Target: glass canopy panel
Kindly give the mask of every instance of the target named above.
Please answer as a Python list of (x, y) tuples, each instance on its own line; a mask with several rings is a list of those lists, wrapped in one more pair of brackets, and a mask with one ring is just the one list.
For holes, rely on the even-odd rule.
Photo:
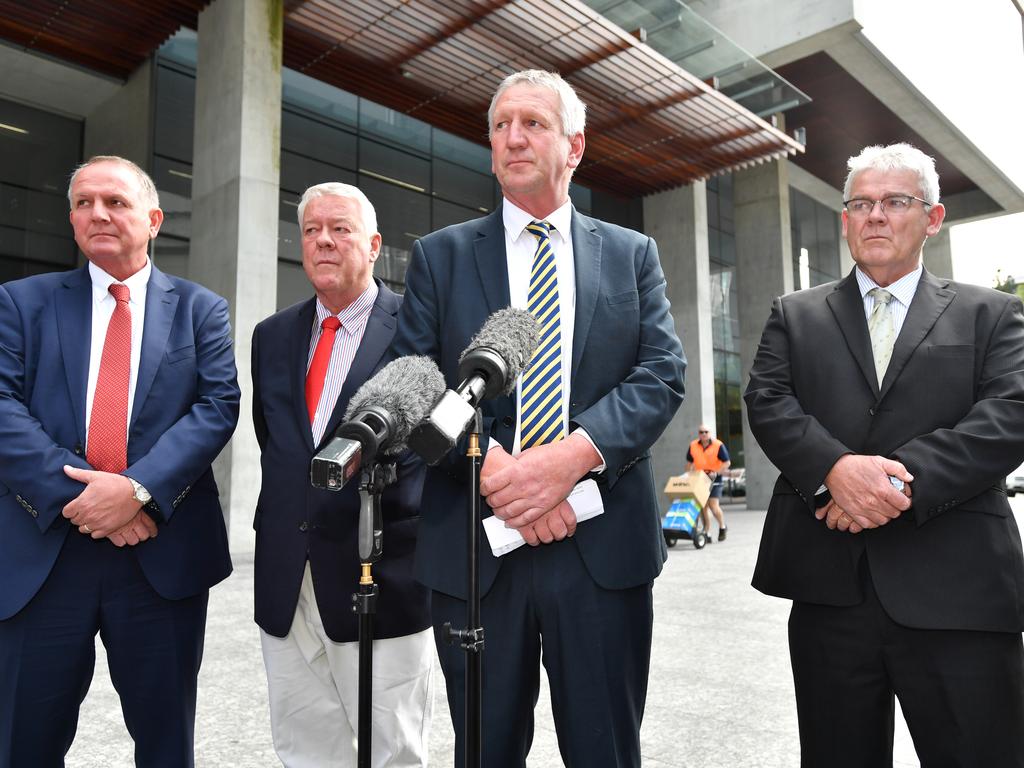
[(760, 117), (783, 111), (810, 102), (811, 98), (763, 64), (679, 0), (582, 0), (590, 7), (621, 28), (637, 36), (650, 47), (693, 75), (717, 87), (721, 92)]

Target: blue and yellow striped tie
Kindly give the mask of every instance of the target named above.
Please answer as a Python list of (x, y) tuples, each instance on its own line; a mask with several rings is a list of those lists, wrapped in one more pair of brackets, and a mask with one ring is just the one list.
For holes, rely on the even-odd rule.
[(520, 447), (524, 450), (532, 446), (556, 441), (564, 438), (562, 407), (562, 348), (560, 324), (560, 307), (555, 256), (549, 234), (551, 227), (547, 222), (531, 222), (525, 229), (538, 239), (531, 273), (528, 295), (528, 309), (541, 326), (540, 342), (528, 368), (523, 375), (521, 386), (521, 433)]

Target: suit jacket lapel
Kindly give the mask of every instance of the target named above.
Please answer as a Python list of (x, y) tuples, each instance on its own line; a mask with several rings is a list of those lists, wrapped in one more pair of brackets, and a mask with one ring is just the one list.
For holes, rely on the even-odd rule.
[(854, 272), (852, 270), (836, 287), (826, 300), (845, 338), (849, 351), (859, 366), (864, 377), (873, 392), (878, 393), (878, 387), (862, 298)]
[(305, 394), (305, 381), (316, 302), (315, 296), (301, 306), (294, 320), (288, 339), (289, 357), (289, 365), (292, 387), (292, 403), (295, 409), (295, 416), (300, 426), (300, 434), (304, 435), (307, 450), (312, 451), (314, 447)]
[(363, 336), (340, 392), (335, 406), (324, 433), (324, 441), (329, 440), (341, 423), (351, 397), (357, 390), (371, 375), (387, 349), (394, 335), (398, 305), (397, 296), (378, 280), (378, 296), (371, 310)]
[(74, 399), (72, 404), (79, 439), (84, 445), (85, 435), (85, 411), (87, 395), (90, 344), (83, 342), (83, 328), (87, 340), (91, 331), (92, 286), (87, 264), (84, 268), (69, 272), (63, 282), (64, 290), (56, 303), (57, 328), (68, 389)]
[(134, 423), (145, 402), (165, 353), (179, 297), (174, 291), (173, 285), (163, 273), (153, 266), (147, 288), (144, 326), (140, 358), (132, 412), (129, 422), (130, 427)]
[(575, 313), (570, 387), (573, 386), (575, 375), (580, 363), (597, 303), (601, 281), (602, 239), (593, 220), (579, 214), (574, 209), (571, 224), (576, 286)]
[(914, 352), (957, 293), (947, 287), (949, 281), (939, 279), (924, 270), (899, 334), (894, 345), (893, 352), (882, 383), (879, 397), (880, 401), (891, 388)]
[(481, 293), (485, 298), (488, 308), (488, 315), (510, 305), (510, 294), (505, 243), (505, 236), (501, 205), (495, 211), (482, 220), (478, 235), (474, 242), (475, 260), (481, 284)]

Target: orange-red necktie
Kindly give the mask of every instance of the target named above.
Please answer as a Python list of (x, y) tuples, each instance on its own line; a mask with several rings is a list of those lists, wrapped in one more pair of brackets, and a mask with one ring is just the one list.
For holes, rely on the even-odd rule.
[(127, 428), (131, 354), (131, 314), (129, 306), (130, 291), (127, 285), (113, 282), (108, 288), (116, 303), (106, 333), (92, 408), (87, 438), (87, 460), (96, 470), (119, 473), (127, 468)]
[(336, 333), (341, 324), (337, 317), (329, 316), (322, 321), (322, 331), (316, 346), (312, 360), (306, 376), (305, 393), (310, 422), (313, 423), (324, 386)]

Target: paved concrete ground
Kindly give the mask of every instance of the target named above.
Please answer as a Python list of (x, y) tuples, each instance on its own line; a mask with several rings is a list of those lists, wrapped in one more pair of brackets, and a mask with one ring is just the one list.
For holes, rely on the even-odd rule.
[[(730, 537), (698, 552), (685, 540), (669, 551), (668, 564), (655, 586), (655, 631), (649, 694), (642, 733), (644, 765), (653, 768), (793, 768), (799, 765), (797, 731), (786, 635), (789, 603), (763, 596), (748, 586), (765, 513), (726, 506)], [(201, 768), (259, 768), (279, 765), (270, 742), (266, 686), (256, 627), (252, 622), (252, 562), (241, 561), (230, 579), (212, 591), (196, 728), (197, 765)], [(78, 737), (66, 761), (69, 768), (118, 768), (132, 765), (131, 742), (125, 730), (100, 645), (95, 680), (81, 711)], [(542, 691), (530, 768), (547, 768), (560, 765), (546, 691)], [(443, 690), (438, 684), (430, 759), (434, 766), (451, 766), (453, 737)], [(920, 766), (903, 722), (897, 725), (895, 767)], [(1013, 500), (1019, 523), (1024, 523), (1024, 495)]]

